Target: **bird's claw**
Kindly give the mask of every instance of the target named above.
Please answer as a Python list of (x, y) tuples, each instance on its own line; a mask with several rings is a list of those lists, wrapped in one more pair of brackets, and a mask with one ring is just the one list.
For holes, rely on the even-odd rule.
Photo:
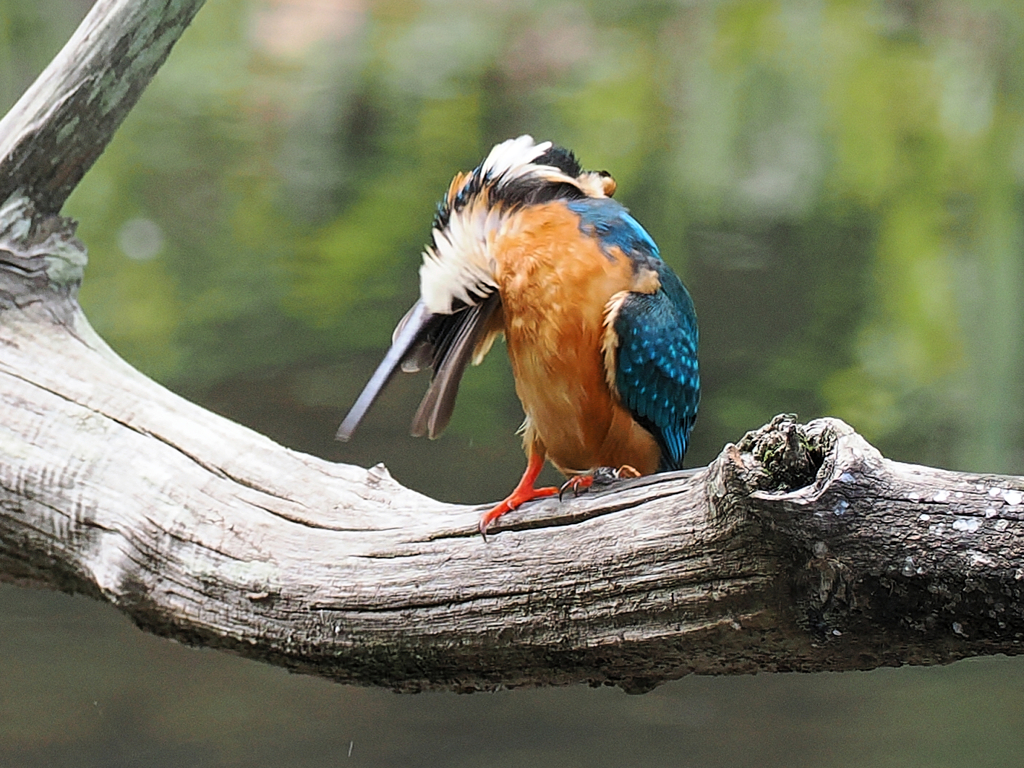
[(558, 489), (554, 487), (535, 488), (533, 484), (543, 464), (543, 459), (537, 455), (532, 455), (527, 470), (520, 482), (509, 496), (485, 514), (481, 519), (479, 525), (479, 531), (485, 541), (487, 540), (487, 532), (491, 524), (504, 514), (517, 508), (525, 502), (558, 494)]
[(566, 491), (571, 489), (574, 497), (585, 491), (592, 482), (592, 476), (588, 475), (574, 475), (559, 488), (558, 497), (561, 502)]
[(566, 490), (572, 490), (574, 498), (586, 492), (593, 486), (602, 487), (610, 485), (615, 481), (621, 479), (640, 477), (641, 473), (633, 467), (628, 465), (624, 465), (616, 469), (612, 467), (599, 467), (587, 473), (575, 475), (560, 487), (558, 495), (561, 501)]

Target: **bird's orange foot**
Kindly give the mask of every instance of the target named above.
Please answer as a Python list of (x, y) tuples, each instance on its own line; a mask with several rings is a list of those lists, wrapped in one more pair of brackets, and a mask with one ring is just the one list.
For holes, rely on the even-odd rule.
[(567, 490), (571, 490), (575, 497), (595, 486), (600, 487), (609, 485), (616, 480), (640, 477), (641, 473), (630, 465), (623, 465), (617, 469), (612, 467), (599, 467), (590, 472), (573, 476), (559, 489), (558, 493), (560, 501)]
[(481, 534), (486, 540), (486, 532), (490, 525), (500, 516), (517, 508), (524, 503), (534, 499), (552, 496), (560, 493), (559, 488), (551, 487), (533, 488), (531, 482), (530, 487), (517, 487), (508, 497), (485, 514), (481, 519), (479, 526)]

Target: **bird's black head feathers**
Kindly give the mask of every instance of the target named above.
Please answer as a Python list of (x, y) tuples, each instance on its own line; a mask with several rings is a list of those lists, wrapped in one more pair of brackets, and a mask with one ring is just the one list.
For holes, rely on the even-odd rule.
[(549, 165), (557, 168), (570, 177), (575, 178), (579, 176), (583, 171), (582, 167), (572, 151), (562, 147), (556, 146), (552, 146), (533, 162), (539, 165)]
[[(452, 198), (446, 197), (438, 204), (433, 223), (433, 229), (442, 230), (449, 224), (452, 215), (464, 208), (471, 200), (486, 190), (490, 205), (499, 205), (508, 211), (518, 208), (547, 202), (558, 199), (572, 200), (587, 197), (586, 193), (576, 181), (584, 172), (573, 152), (565, 148), (552, 145), (521, 167), (496, 168), (489, 164), (490, 157), (473, 170), (468, 179)], [(539, 173), (521, 172), (528, 165), (538, 168), (543, 167), (555, 168), (573, 182)]]

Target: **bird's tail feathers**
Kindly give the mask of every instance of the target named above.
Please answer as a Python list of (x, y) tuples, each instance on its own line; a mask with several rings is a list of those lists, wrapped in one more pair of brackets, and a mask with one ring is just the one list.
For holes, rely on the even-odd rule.
[(422, 350), (418, 344), (436, 316), (428, 310), (422, 300), (415, 303), (396, 328), (390, 348), (341, 424), (336, 434), (336, 440), (348, 441), (377, 397), (400, 365), (407, 364), (411, 365), (413, 370), (418, 369), (416, 361), (422, 357)]
[(452, 415), (460, 381), (468, 363), (486, 353), (494, 334), (491, 321), (500, 305), (498, 294), (494, 293), (486, 299), (455, 314), (444, 317), (432, 342), (434, 376), (412, 421), (411, 432), (413, 436), (427, 436), (432, 439), (440, 435), (447, 425)]

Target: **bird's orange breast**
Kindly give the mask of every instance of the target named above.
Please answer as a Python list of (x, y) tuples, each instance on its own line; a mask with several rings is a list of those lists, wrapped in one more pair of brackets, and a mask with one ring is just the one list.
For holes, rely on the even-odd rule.
[(657, 471), (660, 451), (653, 437), (634, 420), (609, 387), (602, 349), (606, 306), (615, 294), (630, 289), (635, 280), (630, 260), (614, 248), (610, 258), (595, 240), (580, 233), (578, 217), (560, 202), (532, 207), (512, 217), (493, 243), (508, 349), (518, 393), (527, 417), (525, 447), (548, 457), (564, 474), (577, 474), (602, 466), (631, 465), (645, 475)]

